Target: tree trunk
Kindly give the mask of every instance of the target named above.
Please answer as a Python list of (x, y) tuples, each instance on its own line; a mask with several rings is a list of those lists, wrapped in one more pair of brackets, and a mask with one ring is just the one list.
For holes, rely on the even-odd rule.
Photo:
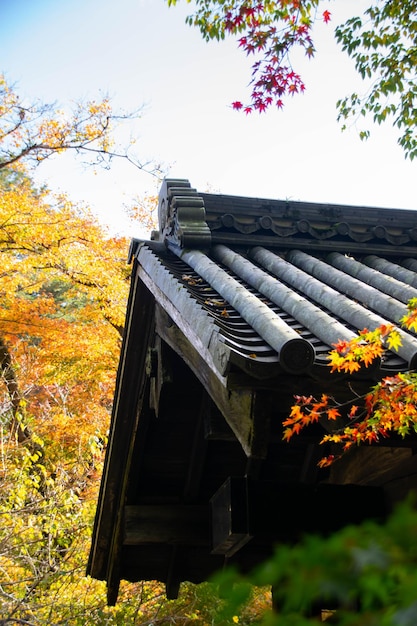
[(7, 389), (11, 404), (11, 411), (12, 417), (8, 424), (11, 436), (16, 438), (20, 444), (30, 439), (31, 435), (30, 430), (22, 423), (22, 399), (12, 363), (11, 355), (4, 340), (0, 336), (0, 374)]

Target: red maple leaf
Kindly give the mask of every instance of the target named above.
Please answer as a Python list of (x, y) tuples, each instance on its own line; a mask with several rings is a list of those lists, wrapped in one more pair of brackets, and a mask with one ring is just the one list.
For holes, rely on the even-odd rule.
[(331, 19), (331, 13), (327, 10), (326, 9), (323, 13), (323, 19), (325, 23), (328, 23)]
[(263, 112), (266, 110), (267, 106), (264, 101), (257, 101), (254, 106), (259, 112)]

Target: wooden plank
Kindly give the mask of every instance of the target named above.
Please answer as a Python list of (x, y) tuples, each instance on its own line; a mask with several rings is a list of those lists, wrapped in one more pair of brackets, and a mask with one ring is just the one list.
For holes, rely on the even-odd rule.
[(229, 558), (253, 538), (250, 530), (250, 515), (249, 510), (248, 485), (247, 480), (243, 477), (229, 477), (216, 493), (211, 500), (213, 544), (212, 554), (223, 554)]
[(210, 538), (210, 513), (208, 505), (180, 505), (127, 505), (124, 509), (124, 545), (136, 545), (154, 543), (158, 544), (163, 543), (174, 545), (204, 545), (209, 546)]
[(118, 574), (120, 550), (120, 505), (123, 501), (128, 478), (134, 440), (133, 435), (138, 428), (139, 414), (143, 422), (148, 418), (148, 411), (141, 413), (140, 409), (146, 393), (146, 354), (150, 337), (153, 331), (153, 296), (140, 280), (137, 271), (137, 263), (135, 262), (128, 303), (126, 325), (117, 377), (110, 432), (104, 467), (87, 572), (95, 578), (108, 580), (110, 588), (110, 604), (114, 604), (119, 580)]

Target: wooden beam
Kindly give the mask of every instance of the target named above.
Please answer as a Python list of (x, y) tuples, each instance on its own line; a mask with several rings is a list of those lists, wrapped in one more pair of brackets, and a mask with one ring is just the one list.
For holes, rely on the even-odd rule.
[(211, 500), (213, 544), (212, 554), (223, 554), (228, 557), (230, 557), (237, 552), (247, 543), (253, 538), (250, 529), (250, 506), (248, 490), (248, 481), (243, 477), (233, 478), (229, 477), (216, 493)]
[(201, 402), (199, 409), (195, 427), (193, 445), (192, 445), (188, 471), (183, 493), (184, 502), (192, 502), (198, 497), (206, 459), (207, 449), (208, 443), (204, 436), (205, 414), (210, 410), (208, 406), (210, 402), (209, 398), (203, 390)]
[(209, 505), (128, 505), (124, 507), (124, 545), (136, 545), (153, 543), (157, 544), (204, 545), (210, 546), (210, 516)]
[(239, 551), (241, 547), (254, 538), (258, 545), (273, 545), (280, 542), (290, 542), (298, 540), (301, 535), (308, 532), (317, 533), (332, 532), (348, 524), (357, 524), (368, 518), (381, 519), (387, 514), (384, 493), (381, 488), (353, 485), (344, 485), (287, 483), (255, 480), (241, 476), (228, 478), (211, 499), (213, 546), (212, 554), (223, 554), (228, 557)]

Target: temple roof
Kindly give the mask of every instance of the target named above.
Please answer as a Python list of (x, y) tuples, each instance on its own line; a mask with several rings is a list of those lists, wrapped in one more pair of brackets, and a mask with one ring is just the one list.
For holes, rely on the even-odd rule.
[[(277, 540), (294, 540), (294, 523), (298, 533), (319, 529), (330, 520), (328, 492), (341, 499), (344, 520), (379, 514), (386, 495), (383, 476), (393, 471), (393, 463), (385, 461), (364, 476), (333, 476), (317, 469), (322, 428), (312, 429), (293, 444), (282, 443), (282, 424), (296, 393), (329, 393), (343, 400), (353, 391), (358, 394), (384, 375), (415, 368), (417, 361), (417, 336), (400, 328), (402, 342), (398, 352), (387, 351), (382, 359), (352, 376), (330, 374), (327, 353), (339, 339), (351, 340), (364, 327), (371, 329), (390, 323), (397, 324), (407, 311), (407, 301), (417, 297), (417, 229), (414, 211), (318, 204), (199, 193), (185, 180), (164, 180), (159, 199), (159, 230), (147, 241), (133, 239), (128, 259), (132, 264), (132, 280), (109, 439), (88, 570), (94, 576), (108, 581), (110, 602), (116, 599), (119, 580), (163, 580), (169, 596), (174, 597), (182, 580), (201, 581), (230, 559), (245, 569), (257, 564)], [(270, 528), (259, 520), (250, 529), (226, 532), (222, 516), (244, 492), (245, 507), (265, 512), (265, 502), (291, 505), (294, 514)], [(335, 485), (346, 487), (352, 481), (354, 488), (382, 489), (380, 494), (370, 490), (363, 499), (352, 491), (352, 499), (363, 504), (355, 509), (345, 488), (336, 494)], [(409, 463), (414, 444), (390, 442), (399, 463)], [(313, 509), (317, 524), (295, 522), (302, 518), (308, 520)], [(342, 522), (334, 517), (334, 527)]]

